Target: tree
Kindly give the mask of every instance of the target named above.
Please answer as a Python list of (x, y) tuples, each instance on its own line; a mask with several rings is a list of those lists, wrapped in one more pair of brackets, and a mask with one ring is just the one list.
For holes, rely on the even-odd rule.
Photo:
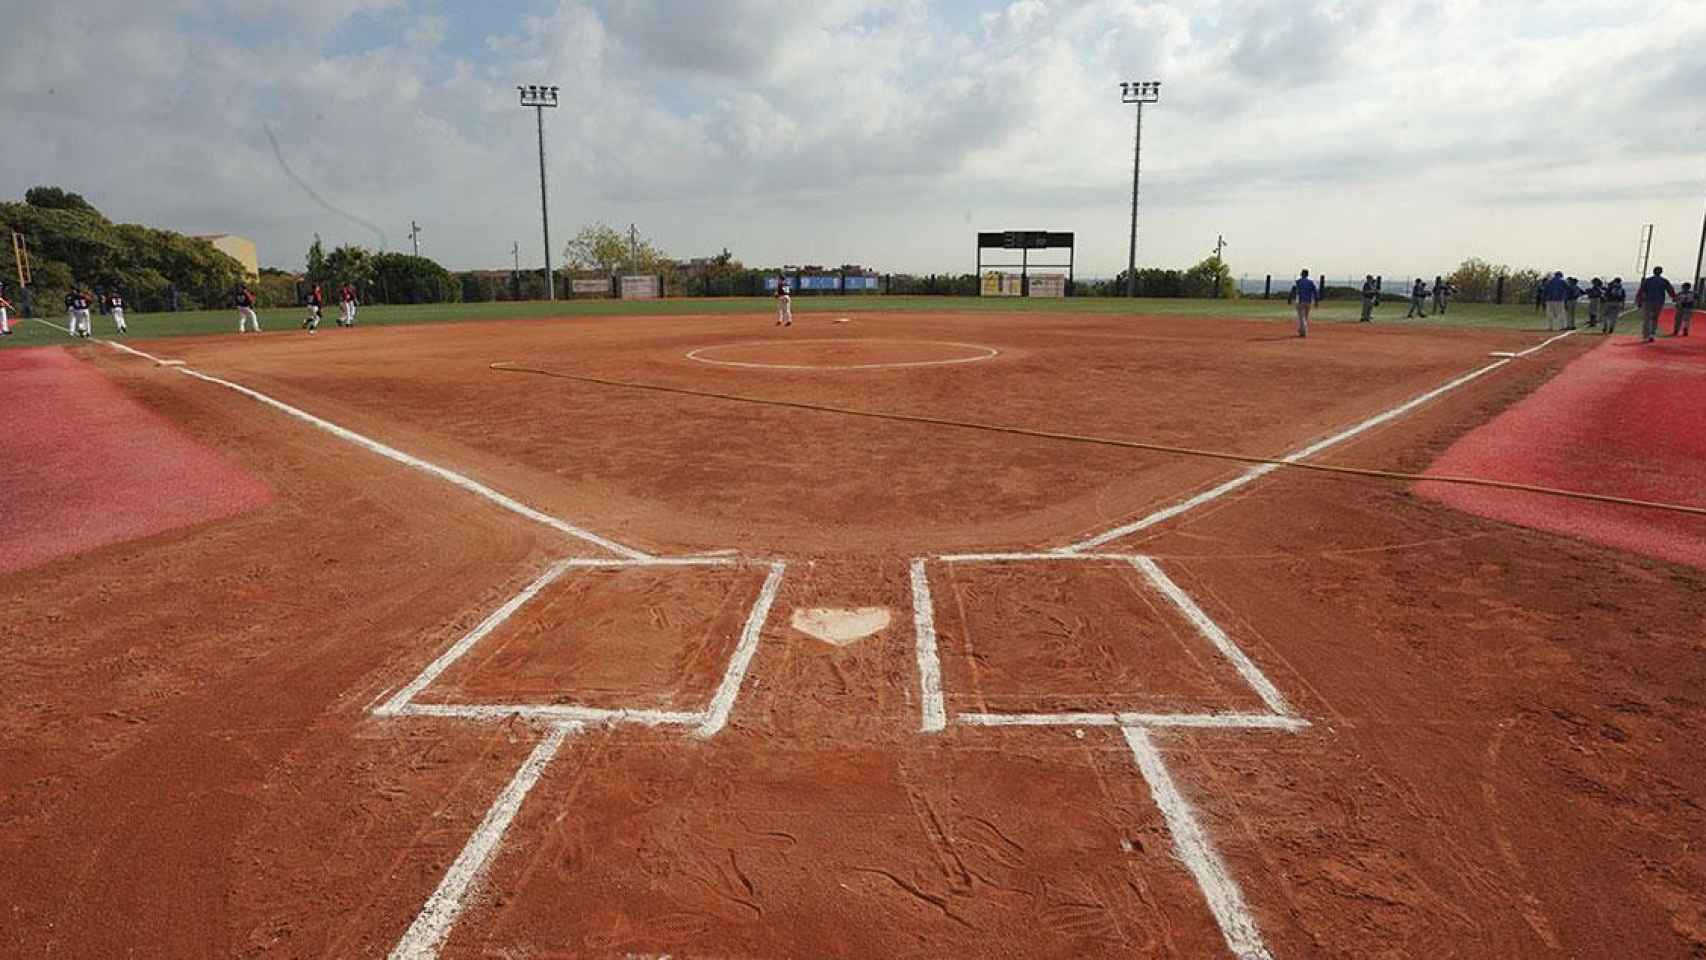
[(323, 269), (329, 285), (340, 286), (347, 284), (364, 293), (371, 287), (375, 277), (373, 255), (363, 247), (346, 244), (336, 248), (323, 258)]
[(1495, 265), (1475, 257), (1464, 260), (1446, 279), (1456, 290), (1456, 299), (1478, 302), (1491, 302), (1496, 292), (1498, 276), (1510, 274), (1509, 266)]
[(326, 266), (326, 260), (320, 236), (316, 232), (313, 242), (308, 249), (306, 256), (306, 270), (305, 279), (311, 284), (325, 285), (330, 279)]
[(1189, 297), (1216, 297), (1227, 299), (1236, 297), (1236, 286), (1229, 267), (1221, 257), (1215, 255), (1207, 258), (1187, 270), (1182, 277), (1183, 295)]
[(630, 237), (603, 223), (593, 223), (583, 227), (565, 247), (563, 257), (566, 269), (614, 275), (619, 273), (642, 274), (668, 272), (671, 266), (668, 257), (647, 238), (637, 237), (631, 242)]
[(68, 192), (58, 187), (48, 186), (37, 186), (25, 191), (25, 201), (27, 205), (44, 209), (71, 210), (98, 214), (98, 211), (79, 194)]
[(445, 268), (429, 258), (386, 252), (373, 255), (371, 261), (374, 273), (374, 284), (384, 302), (392, 303), (460, 302), (463, 289)]

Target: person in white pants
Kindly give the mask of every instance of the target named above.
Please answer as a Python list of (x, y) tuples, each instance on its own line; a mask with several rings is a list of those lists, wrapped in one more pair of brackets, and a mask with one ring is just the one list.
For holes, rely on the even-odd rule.
[(13, 332), (9, 322), (9, 311), (12, 307), (12, 304), (2, 296), (0, 296), (0, 335), (12, 335)]
[(71, 297), (71, 332), (73, 336), (87, 338), (92, 336), (90, 309), (91, 301), (89, 295), (79, 290), (73, 290)]
[(341, 310), (338, 325), (352, 328), (355, 324), (357, 301), (355, 290), (347, 284), (342, 287), (340, 292)]
[(235, 298), (236, 307), (239, 314), (239, 334), (247, 331), (248, 326), (252, 324), (255, 333), (262, 332), (254, 308), (255, 299), (254, 294), (245, 286), (240, 288)]
[(125, 334), (128, 330), (125, 317), (123, 298), (114, 290), (108, 296), (107, 300), (109, 311), (114, 321), (117, 334)]
[(778, 277), (778, 312), (776, 325), (791, 326), (791, 298), (788, 286), (784, 278)]

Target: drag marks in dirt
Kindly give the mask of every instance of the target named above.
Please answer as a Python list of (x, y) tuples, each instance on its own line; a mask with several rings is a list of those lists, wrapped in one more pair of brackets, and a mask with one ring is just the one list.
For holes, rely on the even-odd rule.
[[(949, 721), (973, 727), (1119, 727), (1167, 825), (1177, 855), (1194, 879), (1230, 951), (1242, 960), (1271, 958), (1242, 893), (1173, 780), (1149, 730), (1174, 728), (1298, 731), (1308, 727), (1269, 679), (1217, 623), (1149, 557), (1133, 555), (1080, 555), (980, 554), (937, 557), (949, 570), (959, 622), (946, 630), (938, 625), (925, 558), (912, 561), (912, 579), (924, 733), (941, 732)], [(1203, 657), (1188, 649), (1155, 608), (1134, 602), (1131, 590), (1092, 590), (1090, 599), (1123, 598), (1126, 603), (1080, 613), (1087, 598), (1070, 594), (1073, 578), (1083, 581), (1101, 570), (1132, 568), (1208, 648)], [(960, 698), (942, 682), (944, 638), (953, 642), (954, 661), (966, 664), (958, 679), (974, 689), (966, 696), (980, 706), (993, 696), (1046, 707), (1029, 711), (947, 710), (949, 697)], [(1209, 711), (1078, 710), (1071, 707), (1085, 701), (1108, 707), (1138, 692), (1094, 688), (1106, 680), (1135, 684), (1138, 678), (1153, 679), (1161, 689), (1141, 693), (1145, 702), (1206, 703)], [(997, 589), (973, 590), (960, 571), (984, 567), (1004, 575)], [(1228, 668), (1267, 711), (1241, 709), (1235, 685), (1213, 675), (1216, 667)], [(995, 628), (979, 632), (977, 606), (995, 604)], [(1041, 583), (1024, 584), (1022, 570), (1027, 565), (1041, 570)], [(1102, 654), (1095, 662), (1081, 662), (1086, 650)], [(1074, 689), (1070, 694), (1056, 693), (1063, 684)], [(1218, 703), (1234, 709), (1211, 709)]]

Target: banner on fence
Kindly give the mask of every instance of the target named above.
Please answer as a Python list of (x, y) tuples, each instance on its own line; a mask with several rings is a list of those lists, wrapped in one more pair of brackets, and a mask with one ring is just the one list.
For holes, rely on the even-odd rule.
[(660, 297), (659, 277), (655, 275), (627, 275), (620, 278), (620, 294), (622, 299), (656, 299)]
[(795, 289), (802, 290), (832, 291), (840, 289), (840, 277), (836, 275), (816, 275), (798, 277), (798, 283)]
[(1028, 278), (1029, 297), (1060, 298), (1066, 296), (1066, 277), (1062, 274), (1033, 274)]
[(611, 282), (606, 278), (598, 279), (571, 279), (571, 293), (578, 295), (596, 295), (609, 296), (611, 292)]
[[(777, 287), (778, 279), (775, 275), (770, 275), (765, 278), (764, 285), (764, 289), (769, 292), (774, 293)], [(800, 278), (790, 276), (785, 279), (791, 291), (799, 289), (798, 280)]]
[(988, 271), (983, 274), (981, 291), (983, 296), (1012, 296), (1016, 297), (1022, 295), (1022, 277), (1017, 274), (1009, 274), (999, 271)]
[(876, 276), (850, 276), (845, 278), (844, 290), (849, 291), (878, 291), (880, 287), (880, 278)]

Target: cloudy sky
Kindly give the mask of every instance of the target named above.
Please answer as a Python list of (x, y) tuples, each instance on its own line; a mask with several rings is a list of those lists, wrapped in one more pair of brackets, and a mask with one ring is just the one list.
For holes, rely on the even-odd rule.
[[(1439, 273), (1467, 256), (1582, 273), (1632, 273), (1641, 224), (1656, 223), (1655, 257), (1681, 275), (1693, 262), (1706, 196), (1706, 3), (1699, 0), (1194, 0), (482, 0), (0, 0), (6, 50), (0, 57), (0, 195), (16, 200), (29, 185), (48, 182), (81, 192), (115, 219), (254, 237), (266, 264), (299, 269), (309, 239), (379, 245), (366, 220), (404, 250), (411, 218), (422, 224), (422, 251), (455, 268), (506, 266), (518, 240), (524, 266), (541, 262), (534, 115), (516, 105), (515, 83), (557, 83), (565, 102), (546, 117), (554, 254), (585, 222), (633, 223), (675, 257), (731, 250), (748, 264), (860, 262), (891, 270), (970, 271), (975, 230), (1030, 228), (1077, 231), (1081, 276), (1110, 275), (1125, 265), (1133, 115), (1119, 100), (1120, 79), (1164, 80), (1162, 103), (1145, 110), (1141, 263), (1181, 267), (1202, 258), (1223, 233), (1234, 272)], [(284, 167), (355, 219), (323, 211)]]

